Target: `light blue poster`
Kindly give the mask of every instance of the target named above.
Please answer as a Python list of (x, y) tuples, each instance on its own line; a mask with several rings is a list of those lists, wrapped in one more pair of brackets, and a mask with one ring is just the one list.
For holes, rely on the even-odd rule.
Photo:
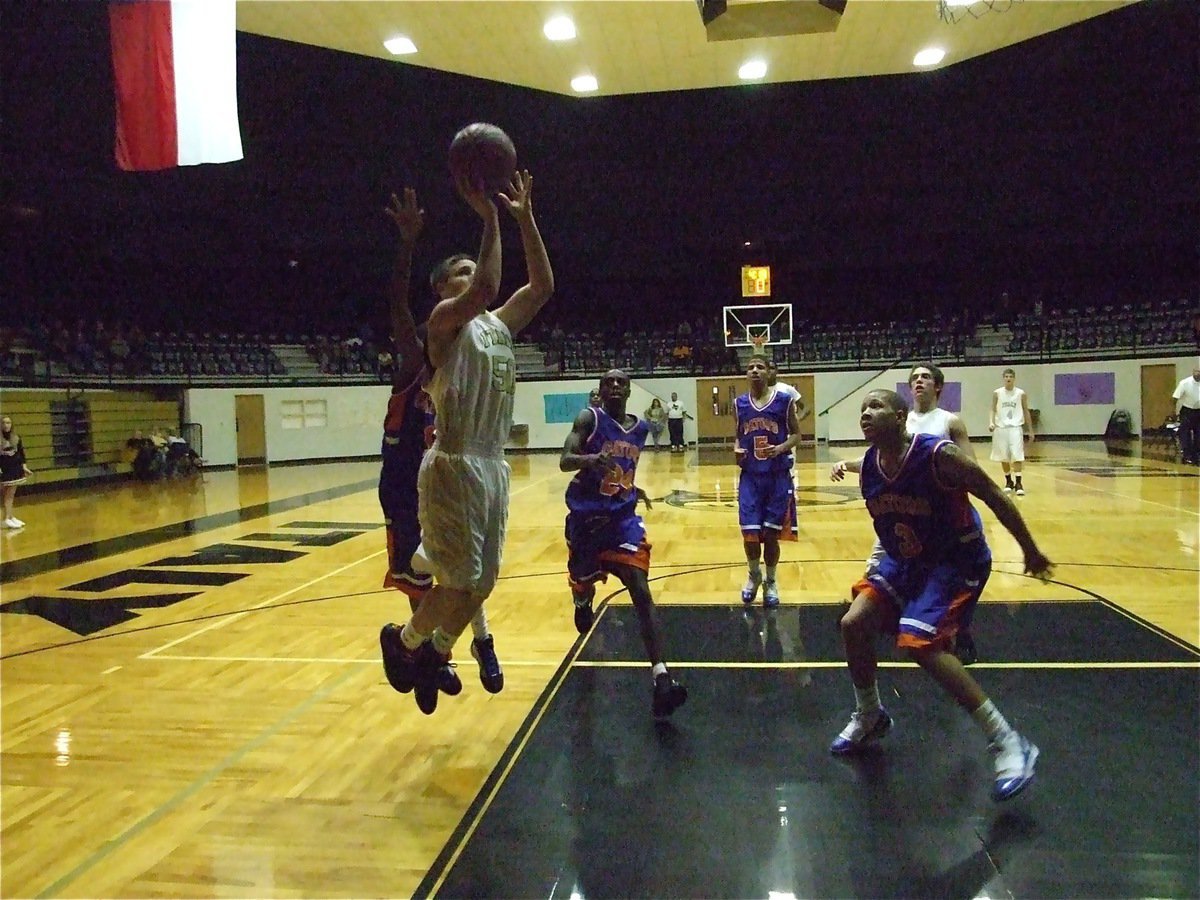
[(588, 393), (564, 393), (560, 394), (544, 394), (545, 418), (546, 423), (572, 423), (580, 411), (588, 405)]

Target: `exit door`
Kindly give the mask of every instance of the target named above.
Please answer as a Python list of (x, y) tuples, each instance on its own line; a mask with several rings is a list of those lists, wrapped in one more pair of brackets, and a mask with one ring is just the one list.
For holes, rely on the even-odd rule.
[(237, 436), (237, 465), (264, 465), (266, 461), (265, 416), (263, 395), (235, 395), (235, 424)]

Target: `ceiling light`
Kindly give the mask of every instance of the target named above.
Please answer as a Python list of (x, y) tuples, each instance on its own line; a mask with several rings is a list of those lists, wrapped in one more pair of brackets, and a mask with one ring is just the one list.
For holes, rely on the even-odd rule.
[(745, 63), (739, 68), (738, 73), (739, 78), (746, 80), (755, 80), (763, 78), (767, 71), (767, 63), (762, 60), (752, 60)]
[(930, 47), (921, 50), (913, 57), (913, 66), (923, 67), (932, 66), (942, 61), (945, 55), (945, 51), (941, 48), (935, 47)]
[(405, 36), (398, 36), (385, 41), (384, 45), (387, 50), (394, 55), (403, 55), (412, 54), (417, 52), (417, 48), (411, 39)]
[(576, 31), (573, 21), (565, 16), (558, 16), (546, 22), (543, 29), (546, 38), (552, 41), (565, 41), (575, 39)]
[(581, 75), (572, 79), (571, 86), (576, 92), (584, 93), (598, 90), (598, 81), (593, 75)]

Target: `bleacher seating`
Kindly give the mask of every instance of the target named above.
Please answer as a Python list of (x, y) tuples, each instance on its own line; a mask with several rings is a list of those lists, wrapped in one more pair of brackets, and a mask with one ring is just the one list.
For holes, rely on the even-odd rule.
[[(11, 385), (227, 384), (252, 383), (316, 384), (330, 381), (365, 384), (389, 381), (392, 369), (390, 342), (373, 340), (369, 329), (303, 333), (238, 331), (141, 334), (137, 329), (115, 329), (114, 335), (127, 335), (128, 352), (118, 352), (115, 344), (95, 349), (57, 323), (53, 329), (42, 324), (29, 328), (0, 330), (0, 383)], [(1030, 310), (1010, 315), (1009, 320), (964, 324), (960, 316), (842, 323), (797, 318), (793, 343), (771, 348), (777, 361), (791, 371), (884, 366), (903, 360), (932, 358), (942, 363), (1035, 359), (1039, 360), (1191, 352), (1197, 349), (1200, 323), (1195, 300), (1183, 298), (1172, 300), (1050, 304), (1043, 315)], [(536, 322), (515, 347), (519, 377), (529, 379), (591, 377), (614, 365), (641, 376), (671, 374), (731, 374), (742, 371), (745, 355), (726, 346), (717, 315), (697, 315), (693, 323), (661, 324), (666, 308), (648, 309), (645, 317), (616, 316), (617, 321), (598, 321), (595, 308), (560, 304), (547, 307), (545, 321)]]

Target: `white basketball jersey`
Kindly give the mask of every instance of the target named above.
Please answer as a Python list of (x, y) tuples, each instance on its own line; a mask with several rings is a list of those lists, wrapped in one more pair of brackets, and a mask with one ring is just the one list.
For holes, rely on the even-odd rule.
[(922, 434), (933, 435), (946, 438), (950, 436), (949, 428), (952, 414), (940, 408), (935, 408), (921, 414), (915, 410), (910, 410), (907, 419), (907, 429), (910, 434)]
[(436, 406), (436, 441), (434, 447), (447, 453), (492, 456), (501, 456), (512, 427), (516, 367), (511, 334), (504, 322), (491, 312), (485, 311), (464, 325), (451, 347), (446, 360), (435, 372), (426, 389)]
[(996, 403), (996, 427), (1022, 427), (1024, 423), (1024, 414), (1021, 399), (1025, 392), (1019, 388), (1015, 388), (1010, 391), (1003, 388), (995, 389)]
[(800, 392), (794, 387), (778, 380), (773, 387), (776, 390), (788, 396), (794, 401), (800, 398)]

